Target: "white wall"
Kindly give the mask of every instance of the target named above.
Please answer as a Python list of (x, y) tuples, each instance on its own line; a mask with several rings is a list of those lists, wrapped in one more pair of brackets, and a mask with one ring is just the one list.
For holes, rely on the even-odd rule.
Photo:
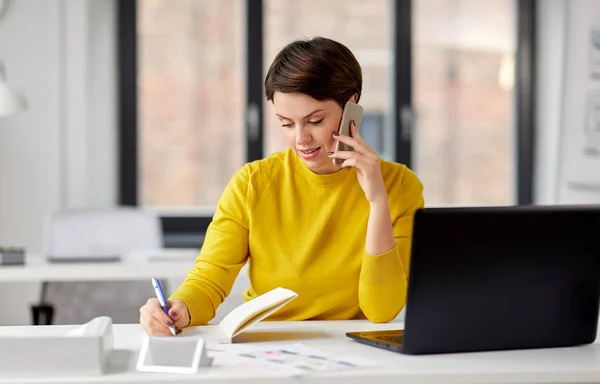
[(560, 139), (563, 96), (563, 82), (564, 68), (567, 0), (544, 0), (538, 2), (537, 27), (536, 33), (537, 39), (537, 65), (536, 78), (537, 108), (535, 112), (535, 118), (537, 122), (535, 163), (534, 182), (534, 201), (539, 204), (555, 204), (558, 200), (559, 137)]
[(600, 2), (596, 0), (570, 0), (566, 14), (565, 63), (563, 84), (562, 125), (560, 140), (560, 160), (558, 178), (558, 200), (562, 203), (600, 203), (600, 48), (592, 49), (592, 30), (600, 31)]
[(596, 0), (544, 0), (537, 3), (539, 8), (537, 36), (538, 50), (537, 87), (538, 101), (536, 113), (537, 127), (536, 177), (535, 182), (536, 202), (542, 204), (579, 204), (600, 203), (600, 156), (590, 156), (585, 154), (586, 137), (584, 133), (587, 122), (588, 94), (593, 91), (600, 93), (600, 76), (593, 78), (590, 73), (591, 61), (591, 28), (600, 29), (600, 3)]
[[(41, 214), (63, 205), (64, 196), (61, 187), (64, 174), (61, 168), (61, 142), (63, 135), (61, 93), (61, 62), (59, 53), (60, 31), (58, 21), (60, 12), (55, 1), (10, 3), (11, 7), (0, 22), (0, 51), (7, 70), (8, 82), (18, 87), (26, 96), (30, 107), (27, 113), (0, 121), (0, 245), (23, 245), (30, 249), (41, 249)], [(37, 287), (33, 285), (2, 285), (0, 287), (0, 305), (12, 311), (0, 311), (0, 324), (22, 323), (27, 313), (23, 302), (32, 300)]]
[[(42, 224), (44, 216), (53, 210), (69, 207), (94, 206), (107, 206), (116, 203), (116, 134), (115, 27), (114, 0), (20, 0), (9, 2), (9, 9), (0, 22), (0, 58), (6, 65), (9, 83), (22, 92), (30, 106), (26, 112), (0, 121), (0, 245), (25, 246), (28, 252), (40, 252), (42, 245)], [(4, 284), (0, 284), (0, 307), (12, 309), (0, 311), (0, 325), (30, 323), (28, 304), (35, 301), (39, 290), (39, 284)]]

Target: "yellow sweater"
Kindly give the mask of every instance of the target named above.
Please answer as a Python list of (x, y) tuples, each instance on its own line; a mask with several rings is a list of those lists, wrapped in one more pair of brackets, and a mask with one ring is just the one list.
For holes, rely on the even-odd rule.
[(199, 256), (184, 282), (170, 298), (183, 300), (189, 309), (192, 325), (204, 325), (213, 318), (217, 308), (229, 294), (234, 281), (243, 265), (249, 260), (250, 286), (244, 294), (245, 302), (277, 287), (287, 288), (299, 293), (297, 298), (271, 316), (268, 320), (319, 320), (368, 319), (373, 322), (391, 321), (405, 305), (413, 213), (423, 205), (422, 183), (405, 165), (379, 160), (388, 196), (396, 245), (390, 252), (373, 256), (365, 251), (366, 230), (370, 206), (356, 178), (355, 169), (341, 170), (333, 174), (319, 175), (312, 172), (291, 149), (270, 155), (264, 159), (247, 164), (236, 173), (222, 194)]

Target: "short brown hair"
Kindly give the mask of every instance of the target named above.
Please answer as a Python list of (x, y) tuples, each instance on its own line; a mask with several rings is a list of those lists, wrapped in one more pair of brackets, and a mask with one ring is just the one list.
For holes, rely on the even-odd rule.
[(308, 95), (319, 101), (334, 100), (342, 107), (354, 94), (358, 94), (357, 103), (360, 98), (362, 87), (362, 71), (360, 65), (353, 54), (345, 45), (330, 39), (318, 36), (314, 38), (294, 41), (283, 48), (274, 59), (266, 75), (265, 82), (265, 92), (267, 100), (273, 100), (274, 92), (291, 93), (296, 92)]

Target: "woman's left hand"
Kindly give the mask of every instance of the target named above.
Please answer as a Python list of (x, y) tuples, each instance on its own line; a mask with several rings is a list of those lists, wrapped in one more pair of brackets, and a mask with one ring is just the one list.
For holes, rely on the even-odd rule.
[(346, 135), (334, 133), (333, 138), (354, 148), (354, 151), (344, 151), (328, 152), (329, 158), (335, 158), (344, 159), (341, 167), (355, 167), (359, 183), (365, 194), (367, 199), (370, 203), (387, 202), (388, 197), (382, 177), (378, 154), (366, 144), (366, 142), (361, 138), (353, 120), (350, 126), (352, 137)]

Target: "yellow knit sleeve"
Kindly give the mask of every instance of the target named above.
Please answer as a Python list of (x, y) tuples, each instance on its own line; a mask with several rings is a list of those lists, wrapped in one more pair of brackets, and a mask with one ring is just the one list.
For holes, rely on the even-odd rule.
[(359, 284), (359, 304), (366, 317), (374, 323), (388, 322), (394, 319), (406, 304), (407, 287), (410, 258), (413, 218), (416, 211), (424, 206), (423, 187), (420, 181), (413, 172), (406, 168), (403, 174), (400, 193), (398, 194), (388, 192), (388, 196), (396, 245), (392, 250), (380, 255), (372, 255), (365, 252), (363, 256)]
[(247, 261), (249, 250), (249, 196), (251, 192), (248, 167), (246, 166), (237, 172), (227, 185), (218, 202), (213, 219), (208, 228), (202, 248), (193, 268), (189, 272), (183, 283), (171, 296), (171, 300), (181, 300), (187, 305), (191, 318), (191, 326), (207, 324), (215, 315), (217, 308), (229, 294), (233, 284), (240, 270)]

